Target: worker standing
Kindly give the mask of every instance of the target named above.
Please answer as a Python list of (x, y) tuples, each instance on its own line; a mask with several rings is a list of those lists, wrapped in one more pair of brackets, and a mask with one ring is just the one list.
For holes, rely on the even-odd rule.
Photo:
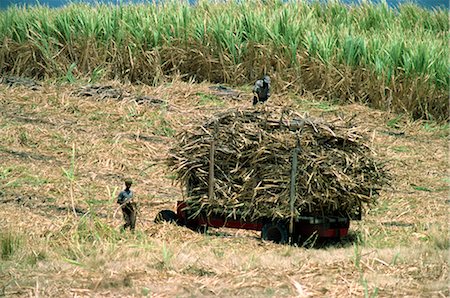
[(117, 203), (121, 206), (125, 223), (123, 227), (123, 230), (129, 229), (134, 232), (136, 220), (137, 206), (133, 199), (133, 193), (131, 189), (132, 183), (132, 179), (125, 179), (125, 189), (118, 194)]

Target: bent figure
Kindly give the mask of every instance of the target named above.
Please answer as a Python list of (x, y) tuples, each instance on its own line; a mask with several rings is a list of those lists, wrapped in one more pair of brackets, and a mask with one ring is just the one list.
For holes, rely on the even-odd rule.
[(265, 75), (262, 79), (256, 81), (256, 82), (252, 90), (254, 95), (253, 100), (253, 105), (255, 105), (259, 102), (263, 103), (267, 101), (270, 96), (270, 80), (269, 76)]

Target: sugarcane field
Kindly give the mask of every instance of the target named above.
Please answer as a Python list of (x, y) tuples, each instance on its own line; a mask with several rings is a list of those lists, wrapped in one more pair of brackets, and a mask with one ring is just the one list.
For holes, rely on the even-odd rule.
[(72, 4), (60, 7), (36, 6), (12, 6), (0, 11), (0, 261), (0, 297), (449, 297), (449, 141), (448, 8), (428, 9), (412, 3), (392, 7), (385, 3), (297, 2), (272, 1), (168, 2), (130, 4)]

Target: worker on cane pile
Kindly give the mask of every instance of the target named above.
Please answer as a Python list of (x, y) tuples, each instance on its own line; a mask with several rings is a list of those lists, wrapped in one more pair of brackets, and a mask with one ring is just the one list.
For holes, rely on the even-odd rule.
[(270, 81), (271, 83), (269, 76), (265, 75), (262, 79), (256, 81), (256, 82), (253, 88), (253, 95), (254, 93), (253, 101), (253, 105), (255, 105), (259, 102), (263, 103), (267, 101), (270, 96)]
[(132, 179), (125, 179), (125, 189), (118, 194), (117, 203), (121, 206), (125, 223), (123, 227), (123, 230), (129, 229), (134, 232), (136, 220), (137, 206), (133, 199), (133, 192), (131, 191)]

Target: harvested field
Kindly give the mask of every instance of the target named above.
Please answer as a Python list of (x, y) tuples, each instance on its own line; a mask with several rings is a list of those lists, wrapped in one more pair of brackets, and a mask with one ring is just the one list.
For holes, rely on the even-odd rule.
[[(305, 116), (328, 120), (338, 118), (349, 119), (366, 139), (376, 158), (385, 161), (391, 176), (391, 186), (381, 191), (377, 203), (363, 215), (363, 220), (351, 223), (351, 237), (338, 243), (315, 244), (306, 242), (304, 247), (278, 245), (262, 242), (256, 232), (225, 229), (210, 230), (207, 234), (199, 234), (185, 228), (168, 224), (156, 225), (152, 220), (160, 209), (172, 209), (182, 193), (164, 162), (175, 142), (176, 133), (196, 127), (214, 114), (230, 109), (250, 109), (251, 97), (248, 87), (237, 88), (238, 98), (216, 95), (209, 84), (190, 84), (174, 81), (158, 87), (151, 87), (105, 82), (101, 84), (130, 95), (122, 98), (113, 98), (96, 94), (84, 97), (79, 94), (86, 84), (42, 84), (36, 91), (27, 86), (0, 85), (0, 295), (10, 297), (40, 296), (127, 297), (145, 296), (156, 297), (203, 297), (208, 296), (231, 297), (359, 297), (363, 296), (396, 297), (449, 297), (448, 282), (448, 201), (449, 187), (448, 164), (448, 126), (428, 121), (411, 121), (408, 117), (375, 110), (356, 104), (341, 106), (287, 93), (274, 93), (265, 108), (274, 111), (280, 106), (287, 107)], [(118, 232), (122, 220), (116, 210), (115, 197), (123, 186), (122, 178), (129, 175), (135, 182), (133, 188), (140, 203), (140, 211), (136, 234)], [(134, 99), (138, 97), (162, 100), (155, 104), (141, 104)]]

